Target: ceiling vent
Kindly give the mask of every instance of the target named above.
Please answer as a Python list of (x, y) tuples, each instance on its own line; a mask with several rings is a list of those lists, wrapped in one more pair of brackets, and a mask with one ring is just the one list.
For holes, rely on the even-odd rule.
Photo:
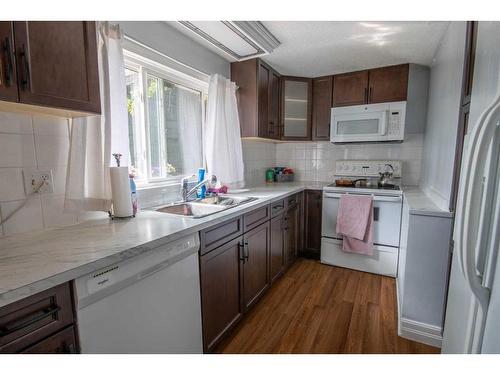
[(179, 23), (223, 52), (233, 60), (240, 61), (268, 54), (281, 44), (265, 27), (261, 22), (257, 21), (179, 21)]

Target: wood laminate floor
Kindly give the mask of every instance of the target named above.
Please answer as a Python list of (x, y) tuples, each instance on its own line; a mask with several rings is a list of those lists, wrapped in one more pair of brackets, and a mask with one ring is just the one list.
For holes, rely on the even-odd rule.
[(439, 349), (401, 338), (397, 334), (397, 309), (395, 280), (391, 278), (342, 268), (323, 265), (316, 261), (304, 259), (299, 259), (272, 287), (236, 328), (217, 348), (217, 353), (427, 353), (439, 353)]

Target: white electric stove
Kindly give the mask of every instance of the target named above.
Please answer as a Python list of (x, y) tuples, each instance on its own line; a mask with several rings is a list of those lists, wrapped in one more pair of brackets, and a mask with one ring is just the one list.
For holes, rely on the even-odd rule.
[[(365, 186), (358, 185), (351, 187), (337, 186), (333, 183), (323, 188), (322, 238), (321, 249), (321, 262), (327, 264), (395, 277), (397, 276), (397, 267), (399, 251), (402, 204), (402, 191), (399, 186), (402, 170), (402, 161), (388, 160), (342, 160), (336, 162), (335, 170), (336, 178), (351, 179), (366, 179), (369, 185)], [(341, 194), (373, 195), (374, 245), (374, 254), (370, 256), (342, 252), (342, 237), (335, 232), (339, 205)], [(379, 174), (387, 168), (388, 163), (394, 168), (394, 178), (393, 185), (388, 187), (378, 186), (377, 181)]]

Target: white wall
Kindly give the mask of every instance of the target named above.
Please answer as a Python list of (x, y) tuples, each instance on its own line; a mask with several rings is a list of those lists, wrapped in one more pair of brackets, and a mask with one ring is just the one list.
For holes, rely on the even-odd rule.
[(159, 21), (120, 21), (119, 23), (123, 31), (126, 35), (139, 41), (146, 45), (159, 51), (170, 57), (199, 70), (207, 74), (213, 74), (218, 73), (227, 77), (230, 75), (230, 66), (229, 62), (200, 44), (191, 39), (166, 23)]
[(431, 72), (426, 131), (425, 135), (422, 180), (421, 186), (423, 190), (434, 202), (437, 206), (443, 209), (448, 209), (451, 190), (460, 101), (463, 69), (463, 61), (465, 44), (466, 22), (451, 22), (443, 38), (435, 56)]

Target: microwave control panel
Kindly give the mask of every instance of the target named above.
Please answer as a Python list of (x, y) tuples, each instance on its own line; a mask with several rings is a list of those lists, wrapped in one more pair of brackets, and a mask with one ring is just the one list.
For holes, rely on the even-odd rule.
[(400, 133), (401, 121), (401, 115), (400, 111), (389, 111), (389, 121), (388, 134), (391, 135), (396, 135)]

